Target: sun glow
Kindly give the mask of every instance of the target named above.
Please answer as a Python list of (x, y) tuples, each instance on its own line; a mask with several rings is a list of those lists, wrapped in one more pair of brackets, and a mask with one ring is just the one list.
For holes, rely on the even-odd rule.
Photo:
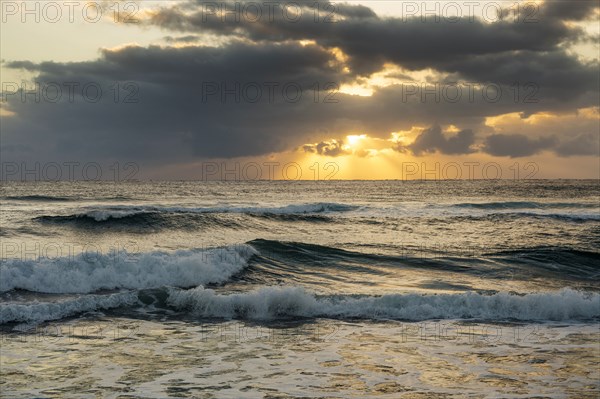
[(360, 135), (348, 135), (346, 138), (347, 145), (352, 148), (355, 148), (359, 145), (360, 141), (365, 139), (367, 135), (364, 134)]

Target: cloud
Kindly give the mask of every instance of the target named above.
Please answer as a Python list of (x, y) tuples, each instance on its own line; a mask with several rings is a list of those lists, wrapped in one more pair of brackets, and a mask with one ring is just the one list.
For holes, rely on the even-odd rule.
[(342, 140), (332, 139), (328, 141), (323, 141), (318, 143), (312, 144), (306, 144), (301, 147), (303, 151), (310, 153), (315, 153), (321, 155), (333, 157), (344, 155), (348, 155), (352, 154), (352, 151), (346, 148)]
[(183, 36), (179, 36), (175, 37), (171, 36), (165, 36), (163, 39), (168, 43), (186, 43), (195, 42), (199, 40), (200, 36), (196, 35), (187, 35)]
[[(262, 156), (303, 146), (304, 151), (337, 157), (352, 152), (343, 147), (343, 141), (330, 139), (359, 132), (384, 141), (392, 132), (440, 123), (420, 133), (412, 144), (399, 149), (415, 153), (470, 154), (477, 148), (475, 130), (488, 154), (513, 157), (530, 155), (548, 148), (563, 156), (590, 154), (598, 138), (585, 133), (568, 139), (572, 127), (557, 120), (550, 134), (562, 139), (538, 138), (544, 129), (533, 126), (533, 132), (509, 129), (486, 138), (486, 118), (515, 112), (530, 115), (545, 112), (565, 113), (597, 105), (600, 88), (598, 64), (581, 61), (568, 45), (582, 36), (580, 30), (564, 21), (583, 20), (597, 10), (597, 2), (584, 2), (580, 8), (549, 2), (541, 6), (538, 23), (527, 24), (508, 21), (493, 23), (465, 19), (455, 22), (433, 18), (379, 18), (368, 6), (335, 4), (335, 23), (314, 22), (313, 1), (297, 3), (303, 8), (302, 18), (296, 22), (283, 19), (279, 8), (271, 22), (265, 15), (257, 22), (226, 20), (213, 16), (205, 20), (200, 12), (205, 2), (195, 1), (168, 5), (148, 14), (145, 24), (159, 26), (173, 34), (163, 39), (169, 45), (129, 46), (102, 50), (98, 59), (78, 62), (57, 62), (7, 61), (2, 67), (24, 69), (37, 74), (35, 81), (41, 84), (77, 82), (80, 86), (72, 103), (65, 93), (58, 103), (21, 101), (19, 93), (9, 97), (6, 109), (15, 114), (2, 120), (2, 155), (17, 160), (21, 157), (60, 159), (123, 159), (164, 164), (222, 157)], [(340, 86), (362, 82), (373, 72), (385, 72), (388, 64), (398, 65), (403, 73), (394, 77), (419, 85), (410, 76), (425, 72), (429, 83), (441, 82), (477, 85), (472, 99), (467, 86), (458, 102), (406, 95), (406, 84), (374, 87), (372, 97), (348, 95), (338, 90)], [(91, 82), (104, 89), (99, 102), (89, 102), (81, 97), (81, 86)], [(483, 97), (480, 87), (498, 87), (503, 95), (493, 102)], [(376, 147), (368, 145), (352, 154), (363, 157)], [(212, 47), (193, 44), (209, 42), (206, 37), (220, 36)], [(460, 126), (459, 133), (443, 132), (441, 126)], [(137, 102), (126, 103), (122, 100), (134, 92)], [(302, 96), (294, 102), (288, 96), (299, 90)], [(287, 95), (281, 91), (289, 83)], [(322, 11), (329, 3), (321, 2)], [(331, 82), (333, 89), (324, 89)]]
[[(157, 163), (184, 159), (262, 155), (294, 148), (305, 143), (348, 134), (350, 129), (361, 128), (371, 137), (388, 137), (391, 132), (431, 123), (432, 118), (442, 124), (474, 126), (483, 123), (487, 115), (527, 110), (529, 114), (556, 107), (577, 107), (578, 103), (551, 102), (525, 104), (515, 103), (509, 95), (495, 103), (485, 102), (479, 94), (473, 102), (465, 93), (459, 102), (420, 101), (416, 98), (404, 98), (402, 84), (376, 89), (372, 97), (354, 96), (337, 92), (334, 88), (349, 79), (331, 52), (317, 45), (302, 45), (297, 43), (259, 44), (233, 42), (221, 47), (195, 46), (178, 47), (160, 46), (130, 46), (103, 50), (99, 59), (85, 62), (50, 62), (12, 61), (5, 65), (11, 68), (23, 68), (38, 74), (34, 80), (41, 85), (57, 84), (63, 87), (64, 95), (59, 103), (22, 101), (19, 93), (8, 97), (7, 109), (17, 115), (3, 120), (3, 143), (28, 145), (38, 149), (37, 156), (91, 158), (104, 157), (124, 157), (128, 160), (150, 160)], [(99, 102), (87, 102), (81, 95), (82, 87), (89, 83), (99, 86), (104, 93)], [(464, 141), (470, 138), (464, 133), (440, 147), (442, 151), (464, 152)], [(69, 102), (66, 88), (69, 81), (79, 84), (74, 100)], [(136, 102), (123, 103), (129, 94), (135, 94)], [(323, 90), (333, 81), (334, 90)], [(115, 84), (120, 95), (115, 102)], [(293, 98), (296, 93), (301, 95), (297, 102)], [(275, 85), (273, 93), (269, 87), (270, 83)]]
[[(163, 8), (146, 19), (145, 23), (176, 31), (209, 33), (241, 37), (257, 42), (296, 40), (313, 40), (323, 47), (341, 49), (349, 58), (349, 65), (354, 74), (369, 75), (380, 70), (384, 63), (391, 62), (413, 70), (430, 68), (442, 70), (450, 66), (459, 71), (458, 64), (471, 58), (492, 55), (509, 55), (514, 52), (549, 52), (558, 51), (564, 42), (575, 40), (583, 35), (581, 29), (565, 24), (563, 20), (579, 20), (591, 15), (598, 6), (597, 2), (585, 1), (576, 7), (567, 2), (549, 1), (533, 10), (523, 7), (518, 8), (518, 17), (510, 16), (501, 21), (489, 23), (482, 18), (466, 15), (458, 20), (447, 18), (428, 18), (424, 20), (419, 16), (405, 16), (398, 18), (380, 18), (370, 9), (361, 5), (335, 4), (321, 1), (320, 10), (332, 10), (335, 21), (315, 17), (314, 2), (294, 3), (299, 5), (301, 12), (297, 20), (286, 17), (285, 3), (274, 4), (274, 11), (267, 17), (264, 11), (252, 13), (253, 7), (244, 8), (251, 13), (240, 18), (223, 18), (207, 11), (207, 2), (193, 1), (185, 9), (179, 6)], [(225, 2), (229, 10), (234, 8), (233, 2)], [(512, 15), (515, 11), (506, 9), (505, 14)], [(243, 6), (248, 2), (234, 2)]]
[[(476, 151), (471, 147), (475, 141), (475, 135), (473, 131), (468, 129), (460, 131), (451, 137), (446, 137), (442, 132), (440, 125), (436, 125), (423, 130), (410, 145), (405, 147), (412, 151), (414, 155), (420, 155), (424, 153), (432, 153), (437, 151), (443, 154), (468, 154)], [(403, 150), (404, 147), (399, 147), (399, 150)]]
[(558, 1), (546, 0), (543, 6), (543, 18), (553, 18), (567, 20), (585, 20), (590, 19), (597, 15), (597, 12), (600, 7), (600, 3), (596, 0), (577, 0), (576, 5), (571, 1)]
[[(331, 54), (317, 46), (303, 46), (294, 43), (261, 45), (234, 43), (224, 47), (189, 46), (180, 48), (155, 46), (145, 47), (131, 46), (110, 50), (103, 50), (101, 58), (95, 61), (70, 63), (43, 62), (38, 64), (27, 61), (6, 63), (10, 68), (24, 68), (39, 73), (35, 80), (42, 87), (57, 83), (64, 91), (60, 102), (35, 101), (31, 94), (24, 102), (19, 93), (9, 96), (7, 109), (15, 112), (16, 116), (3, 120), (3, 144), (33, 144), (43, 153), (52, 153), (62, 158), (70, 156), (80, 159), (117, 156), (161, 162), (169, 159), (203, 157), (227, 157), (265, 154), (286, 149), (291, 144), (305, 142), (302, 138), (294, 139), (317, 129), (327, 116), (327, 107), (314, 101), (316, 87), (324, 87), (327, 82), (338, 81), (339, 73)], [(88, 84), (98, 86), (103, 94), (98, 102), (87, 101), (82, 95), (82, 86)], [(66, 90), (68, 82), (78, 82), (73, 101), (69, 101)], [(119, 85), (120, 100), (115, 101), (115, 84)], [(134, 94), (132, 103), (124, 102), (129, 94)]]
[[(131, 46), (104, 50), (98, 60), (72, 63), (17, 61), (6, 63), (9, 68), (24, 68), (38, 74), (35, 80), (42, 85), (56, 83), (62, 86), (69, 82), (79, 82), (78, 95), (82, 86), (90, 82), (100, 86), (104, 94), (99, 102), (86, 102), (79, 94), (71, 104), (66, 93), (58, 103), (22, 101), (18, 93), (9, 97), (8, 107), (16, 116), (3, 119), (3, 145), (27, 145), (38, 150), (30, 156), (74, 159), (119, 158), (160, 163), (220, 157), (259, 156), (295, 148), (305, 143), (317, 142), (359, 131), (376, 138), (388, 138), (391, 131), (408, 130), (413, 126), (431, 125), (433, 119), (441, 125), (461, 126), (465, 131), (447, 139), (428, 132), (413, 147), (415, 152), (469, 153), (474, 135), (467, 130), (482, 127), (487, 116), (517, 112), (532, 114), (542, 111), (580, 108), (586, 105), (587, 98), (566, 102), (547, 99), (537, 103), (519, 103), (507, 94), (497, 102), (485, 101), (480, 92), (471, 100), (466, 87), (459, 102), (422, 100), (419, 95), (405, 97), (406, 86), (398, 84), (375, 89), (372, 97), (355, 96), (323, 89), (329, 81), (342, 85), (348, 78), (332, 54), (318, 45), (301, 45), (296, 43), (256, 44), (234, 42), (222, 47), (193, 46), (177, 47), (151, 46), (147, 47)], [(291, 94), (300, 89), (301, 98), (295, 102), (284, 96), (283, 87), (291, 83)], [(122, 103), (131, 90), (125, 90), (126, 84), (133, 84), (138, 102)], [(118, 103), (114, 101), (114, 86), (118, 83), (120, 96)], [(254, 102), (256, 85), (263, 94)], [(269, 86), (271, 82), (277, 85), (271, 99)], [(510, 87), (503, 86), (504, 93), (510, 93)], [(328, 97), (334, 98), (336, 102), (325, 102)]]
[(600, 156), (600, 132), (593, 133), (582, 133), (573, 138), (566, 140), (556, 147), (556, 153), (561, 156), (574, 156), (579, 155)]
[(545, 137), (533, 139), (523, 134), (494, 134), (489, 136), (485, 140), (484, 151), (491, 155), (497, 156), (520, 157), (533, 155), (545, 150), (553, 148), (557, 143), (557, 139), (554, 137)]
[(557, 155), (562, 157), (579, 156), (596, 156), (600, 155), (600, 133), (584, 133), (561, 140), (555, 136), (531, 138), (523, 134), (494, 134), (486, 137), (483, 151), (491, 155), (498, 156), (507, 156), (512, 158), (528, 156), (537, 154), (545, 150), (552, 151)]
[(492, 100), (497, 90), (492, 85), (505, 85), (503, 94), (512, 96), (514, 102), (524, 104), (557, 99), (564, 102), (573, 100), (587, 92), (597, 93), (600, 89), (600, 68), (597, 63), (584, 63), (561, 49), (543, 52), (523, 51), (517, 51), (481, 56), (476, 56), (465, 59), (452, 60), (444, 63), (443, 69), (472, 81), (490, 84), (489, 91)]

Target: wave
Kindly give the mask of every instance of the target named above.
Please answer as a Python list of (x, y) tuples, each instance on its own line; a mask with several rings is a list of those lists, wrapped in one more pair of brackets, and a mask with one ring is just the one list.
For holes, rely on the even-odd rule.
[(531, 212), (490, 212), (492, 213), (468, 215), (461, 214), (457, 215), (449, 215), (448, 217), (455, 220), (478, 221), (487, 220), (494, 221), (513, 220), (525, 218), (536, 219), (548, 219), (566, 222), (575, 222), (582, 223), (598, 221), (600, 220), (600, 213), (553, 213)]
[[(495, 322), (511, 321), (532, 322), (554, 322), (559, 321), (582, 322), (596, 321), (600, 316), (600, 294), (566, 289), (554, 292), (532, 293), (522, 295), (504, 292), (488, 295), (472, 292), (457, 294), (389, 294), (380, 296), (352, 295), (317, 295), (299, 287), (287, 286), (263, 287), (252, 292), (219, 294), (215, 290), (199, 286), (188, 290), (171, 287), (164, 287), (148, 295), (143, 291), (130, 291), (99, 295), (85, 295), (52, 302), (16, 303), (3, 303), (0, 307), (0, 323), (35, 323), (75, 316), (86, 312), (111, 309), (133, 309), (144, 314), (146, 306), (151, 306), (154, 312), (175, 310), (186, 318), (233, 319), (264, 321), (323, 318), (347, 320), (357, 319), (376, 320), (418, 321), (447, 319)], [(155, 299), (157, 294), (167, 299), (158, 304)]]
[(257, 215), (297, 215), (341, 212), (349, 212), (360, 208), (359, 206), (342, 204), (320, 202), (312, 204), (289, 205), (278, 207), (235, 207), (231, 206), (221, 207), (198, 207), (194, 208), (172, 207), (161, 207), (151, 206), (147, 207), (133, 206), (108, 207), (104, 208), (90, 209), (83, 212), (70, 215), (55, 216), (49, 215), (39, 217), (42, 218), (89, 218), (101, 223), (110, 219), (119, 219), (141, 214), (166, 213), (241, 213)]
[(506, 201), (504, 202), (495, 202), (473, 203), (460, 203), (451, 205), (451, 207), (458, 208), (487, 209), (531, 209), (529, 208), (538, 209), (563, 209), (567, 208), (584, 209), (600, 209), (599, 203), (564, 202), (543, 202), (521, 201)]
[(280, 207), (265, 207), (231, 208), (233, 212), (252, 213), (275, 214), (289, 214), (287, 215), (298, 214), (325, 213), (338, 213), (354, 211), (362, 208), (362, 206), (338, 203), (328, 203), (318, 202), (320, 203), (298, 204), (293, 204)]
[(304, 222), (323, 223), (327, 223), (335, 221), (333, 217), (317, 214), (287, 214), (265, 213), (248, 213), (249, 216), (257, 218), (277, 221), (286, 222)]
[(62, 196), (42, 195), (17, 195), (13, 196), (6, 196), (0, 197), (4, 200), (17, 201), (48, 202), (61, 202), (84, 201), (130, 201), (134, 199), (131, 196), (119, 195), (104, 197), (99, 197), (89, 198), (78, 196), (72, 196), (66, 197)]
[[(526, 202), (493, 202), (491, 203), (464, 203), (449, 205), (429, 205), (415, 208), (399, 205), (392, 207), (373, 207), (336, 203), (322, 203), (294, 204), (276, 207), (249, 206), (245, 207), (231, 206), (186, 207), (136, 206), (121, 206), (85, 208), (76, 213), (63, 215), (46, 215), (35, 217), (34, 221), (48, 223), (67, 224), (72, 223), (88, 228), (94, 225), (108, 225), (155, 228), (167, 227), (174, 228), (198, 227), (195, 222), (208, 225), (210, 215), (240, 214), (255, 218), (280, 222), (301, 222), (322, 223), (345, 222), (347, 218), (337, 218), (339, 214), (354, 212), (352, 215), (358, 223), (385, 224), (391, 219), (400, 218), (439, 218), (455, 220), (500, 220), (525, 218), (546, 219), (580, 223), (600, 221), (600, 212), (593, 211), (598, 205), (586, 203), (548, 203)], [(222, 220), (214, 220), (215, 225), (223, 225), (227, 227), (245, 227), (236, 225), (230, 226)], [(570, 209), (578, 210), (565, 212), (558, 209)]]
[(91, 212), (88, 214), (82, 214), (59, 216), (42, 216), (32, 219), (37, 222), (64, 225), (71, 225), (77, 228), (90, 229), (99, 229), (108, 228), (129, 231), (133, 233), (144, 231), (159, 231), (163, 229), (188, 230), (195, 230), (219, 227), (236, 229), (252, 227), (242, 221), (225, 217), (219, 214), (198, 213), (194, 214), (174, 213), (164, 213), (147, 211), (129, 213), (109, 214)]
[(534, 214), (531, 213), (527, 214), (522, 214), (517, 216), (524, 216), (536, 218), (546, 218), (558, 220), (562, 221), (577, 222), (587, 222), (600, 221), (600, 213), (588, 214)]
[(398, 270), (424, 270), (481, 276), (492, 279), (505, 279), (508, 274), (510, 278), (527, 280), (534, 277), (594, 282), (600, 274), (600, 253), (565, 247), (537, 247), (491, 252), (486, 248), (456, 256), (449, 248), (444, 254), (420, 253), (418, 248), (398, 247), (395, 254), (391, 248), (384, 254), (366, 253), (315, 244), (258, 239), (246, 243), (219, 248), (186, 250), (171, 252), (128, 253), (124, 251), (106, 254), (92, 252), (58, 258), (42, 258), (35, 260), (7, 259), (0, 266), (0, 293), (18, 289), (42, 293), (90, 293), (107, 289), (143, 289), (167, 286), (188, 287), (213, 283), (240, 282), (263, 284), (283, 283), (288, 284), (305, 281), (329, 284), (340, 281), (350, 284), (359, 284), (373, 276), (397, 275)]
[(507, 215), (504, 217), (513, 218), (517, 218), (524, 217), (542, 219), (550, 219), (571, 222), (587, 222), (596, 221), (600, 220), (600, 213), (586, 214), (579, 213), (577, 214), (555, 213), (546, 213), (524, 212), (515, 212), (517, 213), (495, 214), (489, 215), (493, 217), (497, 217), (500, 215)]
[[(430, 270), (469, 274), (494, 279), (505, 279), (509, 270), (511, 278), (519, 278), (527, 280), (534, 276), (593, 282), (600, 276), (600, 253), (566, 246), (541, 246), (491, 252), (489, 248), (483, 246), (466, 250), (463, 248), (406, 246), (402, 245), (394, 247), (386, 246), (385, 253), (359, 252), (333, 247), (306, 243), (259, 239), (255, 239), (246, 243), (260, 251), (251, 269), (261, 272), (257, 274), (246, 273), (239, 277), (246, 280), (260, 282), (270, 276), (276, 276), (304, 278), (307, 273), (314, 273), (332, 280), (340, 279), (344, 273), (353, 272), (364, 274), (395, 274), (395, 270), (402, 269)], [(442, 248), (443, 252), (435, 251)]]
[(600, 295), (596, 293), (585, 293), (568, 289), (551, 293), (534, 293), (523, 295), (500, 293), (489, 295), (473, 293), (433, 295), (411, 294), (394, 294), (379, 296), (317, 296), (297, 287), (267, 287), (248, 293), (225, 294), (219, 295), (214, 290), (198, 287), (190, 290), (170, 289), (168, 301), (169, 305), (178, 309), (190, 311), (195, 316), (207, 318), (266, 320), (303, 317), (310, 318), (318, 317), (331, 318), (353, 318), (418, 321), (434, 319), (456, 319), (542, 321), (588, 320), (600, 317)]
[(38, 323), (53, 320), (57, 320), (87, 312), (105, 309), (119, 308), (132, 305), (138, 301), (138, 294), (130, 291), (105, 295), (90, 295), (80, 296), (76, 298), (53, 302), (38, 302), (30, 304), (14, 303), (3, 303), (0, 307), (0, 324), (9, 323)]
[(383, 276), (397, 276), (404, 271), (447, 273), (452, 279), (464, 277), (469, 282), (473, 276), (477, 279), (484, 278), (493, 281), (503, 281), (509, 279), (528, 281), (532, 279), (550, 280), (568, 286), (575, 282), (577, 287), (587, 287), (597, 289), (600, 275), (600, 253), (573, 247), (563, 246), (521, 248), (510, 250), (490, 252), (490, 248), (483, 246), (466, 249), (458, 247), (428, 248), (407, 245), (385, 246), (384, 252), (362, 252), (314, 244), (258, 239), (247, 242), (260, 252), (245, 272), (234, 278), (249, 283), (265, 285), (280, 284), (309, 284), (330, 286), (338, 282), (351, 285), (361, 285), (380, 280)]
[(42, 258), (36, 261), (15, 259), (9, 260), (0, 265), (0, 293), (18, 289), (42, 293), (89, 293), (107, 289), (140, 289), (166, 286), (189, 287), (211, 283), (223, 283), (247, 266), (248, 260), (257, 252), (247, 244), (235, 246), (202, 250), (188, 250), (171, 253), (155, 252), (136, 254), (121, 253), (112, 255), (98, 254), (81, 254), (73, 257), (51, 258)]
[(112, 210), (91, 210), (80, 213), (69, 215), (45, 215), (34, 218), (34, 220), (50, 222), (92, 221), (99, 222), (105, 222), (114, 219), (125, 219), (135, 217), (142, 220), (144, 216), (151, 216), (149, 217), (160, 214), (156, 211), (130, 210), (126, 210), (114, 209)]
[(565, 247), (534, 247), (502, 251), (486, 254), (486, 257), (490, 257), (494, 259), (502, 260), (511, 265), (521, 265), (525, 267), (523, 271), (524, 274), (531, 274), (532, 271), (538, 270), (545, 275), (551, 273), (592, 282), (596, 280), (600, 275), (600, 253)]
[(24, 195), (20, 196), (4, 196), (3, 198), (4, 200), (21, 201), (30, 201), (51, 202), (59, 202), (72, 201), (77, 200), (77, 198), (67, 197), (54, 196), (38, 195)]
[[(324, 214), (342, 212), (347, 212), (360, 208), (352, 205), (330, 203), (316, 203), (312, 204), (288, 205), (280, 207), (207, 207), (201, 208), (163, 207), (148, 207), (130, 206), (106, 207), (84, 210), (78, 213), (66, 215), (42, 215), (32, 219), (39, 222), (64, 224), (73, 223), (86, 226), (97, 224), (128, 225), (140, 227), (185, 227), (186, 223), (182, 218), (188, 217), (191, 219), (205, 217), (212, 214), (245, 214), (253, 217), (292, 222), (296, 221), (319, 222), (327, 222), (332, 220)], [(176, 222), (170, 219), (179, 218)], [(218, 225), (220, 221), (214, 221)]]
[(350, 270), (354, 271), (372, 273), (378, 271), (369, 266), (386, 267), (413, 267), (423, 269), (431, 269), (460, 272), (465, 272), (472, 270), (470, 266), (458, 264), (449, 257), (445, 258), (440, 257), (432, 258), (421, 256), (416, 252), (414, 256), (407, 254), (406, 248), (398, 248), (398, 254), (379, 254), (354, 251), (328, 246), (298, 242), (288, 242), (275, 240), (255, 239), (247, 243), (258, 249), (260, 257), (283, 261), (287, 268), (296, 271), (305, 269), (311, 266), (316, 266), (321, 269), (331, 266), (337, 269)]
[[(36, 217), (32, 220), (44, 223), (67, 224), (72, 223), (82, 225), (113, 225), (160, 228), (167, 227), (183, 228), (188, 227), (198, 227), (198, 224), (208, 224), (221, 225), (227, 227), (241, 227), (231, 219), (227, 220), (218, 217), (219, 213), (199, 212), (173, 212), (143, 211), (131, 211), (127, 212), (119, 211), (114, 212), (98, 211), (90, 211), (83, 213), (70, 215), (42, 216)], [(254, 218), (286, 222), (295, 222), (299, 221), (312, 222), (333, 222), (332, 218), (324, 215), (314, 214), (292, 214), (258, 213), (249, 212), (247, 215)]]

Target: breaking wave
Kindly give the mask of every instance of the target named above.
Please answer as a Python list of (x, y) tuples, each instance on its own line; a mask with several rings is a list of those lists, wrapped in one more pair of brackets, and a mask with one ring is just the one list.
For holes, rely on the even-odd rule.
[(4, 323), (15, 322), (36, 323), (53, 320), (57, 320), (86, 312), (122, 307), (132, 305), (138, 301), (137, 293), (133, 292), (123, 292), (106, 295), (92, 295), (80, 296), (76, 298), (53, 302), (40, 302), (24, 304), (20, 303), (14, 303), (2, 304), (0, 307), (0, 324)]
[(225, 282), (233, 275), (239, 272), (246, 266), (249, 258), (257, 252), (247, 244), (203, 250), (188, 250), (171, 253), (163, 252), (155, 252), (136, 254), (81, 254), (73, 257), (51, 258), (43, 258), (36, 260), (27, 260), (13, 259), (5, 261), (0, 267), (0, 293), (18, 289), (42, 293), (92, 293), (100, 290), (123, 289), (141, 289), (167, 286), (192, 287), (204, 284)]
[(395, 294), (379, 296), (355, 296), (341, 295), (325, 297), (316, 296), (301, 288), (293, 287), (267, 287), (249, 293), (217, 294), (214, 290), (199, 287), (189, 290), (171, 289), (168, 302), (173, 307), (187, 310), (200, 317), (269, 320), (284, 318), (305, 317), (387, 319), (415, 321), (438, 319), (520, 320), (525, 321), (544, 321), (587, 320), (600, 317), (600, 295), (596, 293), (585, 293), (567, 289), (551, 293), (534, 293), (523, 295), (504, 293), (485, 295), (471, 292), (458, 294), (425, 295), (419, 294)]

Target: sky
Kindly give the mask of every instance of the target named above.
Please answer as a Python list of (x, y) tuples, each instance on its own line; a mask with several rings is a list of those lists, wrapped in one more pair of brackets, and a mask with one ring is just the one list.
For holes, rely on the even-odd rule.
[(0, 122), (0, 151), (3, 180), (32, 178), (197, 179), (215, 180), (256, 179), (453, 179), (600, 178), (599, 1), (354, 1), (348, 2), (304, 1), (181, 1), (2, 1), (0, 32), (1, 85)]

